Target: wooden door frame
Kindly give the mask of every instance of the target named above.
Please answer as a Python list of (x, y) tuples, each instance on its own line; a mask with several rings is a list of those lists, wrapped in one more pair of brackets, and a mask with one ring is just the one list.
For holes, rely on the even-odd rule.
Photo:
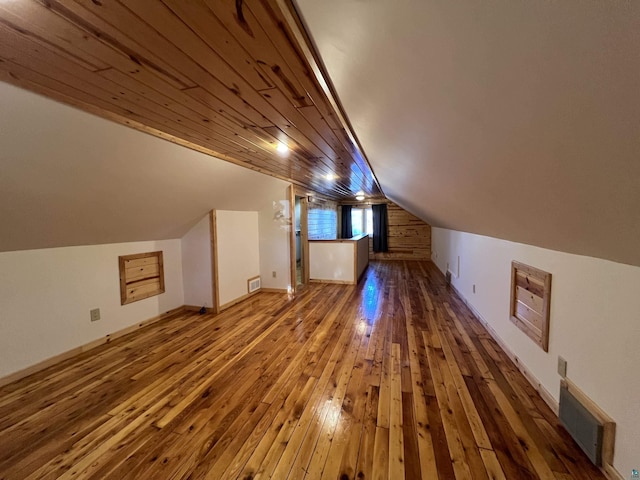
[(301, 251), (302, 281), (303, 286), (309, 282), (309, 250), (308, 227), (308, 196), (301, 196), (300, 208), (301, 224), (300, 234), (301, 240)]
[(290, 210), (289, 215), (291, 228), (290, 229), (290, 283), (292, 292), (297, 292), (299, 289), (297, 282), (296, 255), (295, 215), (295, 201), (296, 197), (301, 197), (300, 220), (300, 235), (303, 276), (302, 281), (303, 285), (309, 283), (308, 232), (308, 204), (307, 191), (295, 185), (291, 185), (288, 192), (289, 196)]
[(217, 314), (220, 310), (218, 290), (218, 286), (219, 282), (218, 277), (218, 264), (217, 241), (217, 221), (216, 210), (211, 210), (209, 214), (210, 224), (211, 259), (212, 283), (212, 311)]
[(296, 265), (296, 254), (295, 247), (296, 249), (295, 236), (295, 187), (291, 184), (288, 189), (289, 203), (289, 218), (290, 230), (289, 234), (290, 240), (290, 292), (295, 292), (297, 288)]

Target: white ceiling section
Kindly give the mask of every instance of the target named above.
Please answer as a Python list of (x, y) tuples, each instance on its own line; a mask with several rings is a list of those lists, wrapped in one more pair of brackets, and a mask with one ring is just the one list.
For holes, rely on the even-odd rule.
[(400, 0), (297, 0), (297, 5), (348, 116), (386, 195), (430, 224), (640, 266), (640, 1)]
[(281, 199), (288, 183), (174, 144), (64, 105), (0, 81), (0, 251), (180, 238), (213, 207), (230, 210), (257, 210), (265, 208), (265, 200), (279, 193)]

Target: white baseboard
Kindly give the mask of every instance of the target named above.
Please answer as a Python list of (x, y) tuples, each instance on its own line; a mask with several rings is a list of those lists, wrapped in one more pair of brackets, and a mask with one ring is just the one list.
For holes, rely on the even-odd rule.
[(512, 361), (516, 367), (540, 395), (541, 397), (554, 413), (557, 416), (559, 412), (559, 404), (545, 387), (541, 383), (536, 377), (519, 359), (506, 342), (505, 343), (489, 323), (461, 293), (452, 283), (451, 287), (470, 310), (491, 336)]
[[(518, 358), (508, 345), (502, 339), (495, 330), (456, 287), (452, 284), (449, 285), (470, 310), (491, 336), (507, 355), (531, 385), (539, 394), (543, 400), (556, 415), (559, 416), (559, 404), (555, 399), (536, 377)], [(599, 468), (609, 480), (624, 480), (621, 474), (611, 465), (607, 464)]]

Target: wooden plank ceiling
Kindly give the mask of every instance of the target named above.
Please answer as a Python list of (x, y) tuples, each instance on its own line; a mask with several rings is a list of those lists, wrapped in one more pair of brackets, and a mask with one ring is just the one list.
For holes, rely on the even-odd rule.
[[(335, 100), (312, 72), (318, 71), (308, 46), (298, 44), (294, 38), (303, 38), (293, 17), (293, 9), (280, 9), (278, 0), (204, 0), (200, 1), (158, 0), (119, 1), (115, 0), (20, 0), (0, 3), (0, 79), (37, 92), (102, 116), (243, 166), (287, 180), (337, 199), (351, 197), (361, 190), (368, 196), (381, 196), (382, 192), (343, 115), (334, 109)], [(276, 149), (279, 141), (291, 147), (287, 154), (280, 154)]]

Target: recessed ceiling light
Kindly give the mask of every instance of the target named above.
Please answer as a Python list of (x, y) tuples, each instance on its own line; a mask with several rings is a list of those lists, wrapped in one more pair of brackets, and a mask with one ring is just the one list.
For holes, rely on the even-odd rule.
[(330, 174), (325, 175), (325, 178), (330, 181), (336, 180), (338, 177), (337, 175), (333, 173), (328, 173)]
[(285, 153), (288, 152), (289, 148), (286, 144), (282, 142), (278, 142), (277, 147), (276, 145), (276, 150), (281, 153)]

